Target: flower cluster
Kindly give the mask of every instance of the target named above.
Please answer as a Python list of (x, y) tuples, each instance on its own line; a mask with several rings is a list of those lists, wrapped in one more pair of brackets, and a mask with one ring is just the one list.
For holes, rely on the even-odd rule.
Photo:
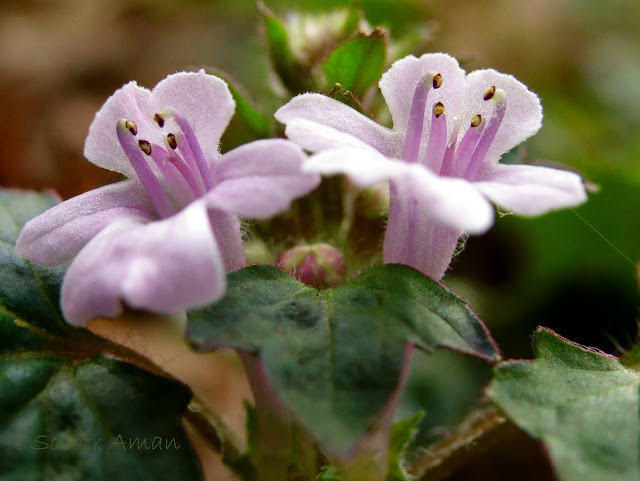
[(430, 54), (417, 58), (411, 56), (396, 62), (379, 83), (393, 119), (394, 129), (384, 127), (336, 100), (316, 93), (300, 94), (275, 113), (277, 120), (285, 124), (287, 138), (256, 141), (220, 155), (218, 143), (236, 107), (225, 82), (204, 72), (172, 74), (150, 91), (131, 82), (114, 93), (95, 116), (85, 144), (85, 156), (96, 165), (123, 173), (128, 179), (70, 199), (26, 224), (16, 249), (35, 263), (50, 266), (73, 260), (63, 283), (61, 304), (68, 322), (82, 324), (95, 317), (116, 317), (124, 305), (168, 315), (216, 301), (225, 293), (225, 273), (246, 265), (239, 217), (265, 219), (289, 208), (291, 201), (312, 191), (320, 182), (319, 174), (344, 174), (361, 187), (389, 181), (390, 201), (383, 262), (407, 264), (438, 280), (444, 275), (462, 233), (484, 233), (493, 222), (493, 203), (516, 214), (531, 216), (584, 202), (586, 195), (579, 175), (549, 168), (498, 164), (499, 157), (540, 129), (542, 113), (538, 97), (512, 77), (488, 69), (465, 74), (454, 58), (443, 54)]

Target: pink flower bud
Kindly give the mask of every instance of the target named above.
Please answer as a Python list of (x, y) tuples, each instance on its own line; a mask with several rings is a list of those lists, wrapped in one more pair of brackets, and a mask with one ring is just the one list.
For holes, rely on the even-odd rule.
[(306, 246), (299, 246), (288, 250), (281, 255), (278, 261), (278, 266), (289, 274), (305, 284), (317, 288), (325, 288), (334, 287), (340, 284), (344, 281), (346, 268), (344, 259), (340, 252), (331, 245), (324, 243), (319, 243)]

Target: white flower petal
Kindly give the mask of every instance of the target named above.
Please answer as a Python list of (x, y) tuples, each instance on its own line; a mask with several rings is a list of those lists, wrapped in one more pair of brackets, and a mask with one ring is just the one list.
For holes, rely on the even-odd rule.
[(306, 156), (299, 146), (290, 141), (279, 139), (270, 139), (250, 143), (225, 154), (216, 165), (215, 174), (219, 182), (205, 197), (208, 206), (245, 217), (256, 218), (267, 218), (288, 209), (293, 200), (306, 194), (317, 187), (321, 178), (316, 174), (303, 172), (301, 168)]
[[(394, 129), (406, 133), (414, 92), (418, 84), (430, 73), (441, 73), (443, 81), (441, 87), (430, 91), (427, 100), (427, 110), (430, 114), (432, 106), (438, 102), (442, 102), (449, 120), (447, 127), (449, 137), (455, 128), (452, 120), (460, 110), (462, 105), (465, 71), (460, 68), (456, 59), (446, 54), (440, 53), (424, 54), (419, 58), (409, 56), (395, 62), (392, 66), (381, 78), (379, 85), (393, 118)], [(427, 130), (430, 123), (430, 115), (427, 115), (425, 121)]]
[[(331, 128), (353, 137), (387, 155), (395, 155), (397, 143), (393, 132), (377, 123), (343, 103), (321, 94), (310, 93), (297, 96), (275, 113), (275, 118), (282, 123), (288, 125), (294, 120), (305, 119)], [(305, 142), (304, 148), (314, 151), (320, 150), (306, 147), (310, 142), (323, 143), (324, 139), (298, 139)], [(318, 134), (321, 138), (323, 134)]]
[(432, 217), (448, 226), (461, 229), (465, 232), (473, 234), (480, 234), (486, 232), (493, 223), (494, 213), (492, 206), (476, 188), (474, 184), (459, 178), (439, 177), (420, 165), (411, 164), (411, 171), (397, 181), (401, 189), (404, 184), (410, 189), (423, 205), (427, 206)]
[(117, 317), (121, 312), (123, 302), (132, 307), (162, 314), (175, 314), (185, 309), (207, 305), (223, 296), (226, 285), (224, 263), (210, 225), (205, 205), (202, 201), (194, 203), (176, 215), (164, 220), (141, 225), (128, 221), (114, 223), (99, 234), (82, 249), (68, 270), (62, 286), (61, 303), (65, 317), (72, 324), (83, 325), (94, 317)]
[(220, 138), (228, 125), (235, 111), (235, 103), (225, 82), (201, 69), (199, 72), (181, 72), (170, 75), (158, 83), (152, 92), (152, 101), (155, 109), (159, 110), (167, 107), (174, 110), (185, 118), (190, 124), (207, 160), (210, 160), (218, 156), (218, 145)]
[(130, 82), (117, 90), (107, 100), (96, 114), (89, 128), (89, 132), (85, 141), (84, 154), (89, 161), (101, 167), (122, 173), (131, 178), (136, 178), (136, 174), (116, 135), (116, 126), (118, 121), (122, 119), (132, 120), (136, 123), (139, 137), (152, 142), (158, 142), (162, 138), (152, 119), (153, 112), (150, 114), (149, 104), (151, 93), (148, 89), (139, 86), (134, 82)]
[(402, 161), (387, 158), (378, 152), (370, 148), (343, 147), (323, 151), (310, 157), (304, 164), (303, 171), (312, 172), (324, 175), (344, 174), (354, 183), (361, 186), (370, 186), (389, 179), (395, 176), (401, 175), (410, 169), (410, 165)]
[(55, 206), (27, 223), (21, 232), (16, 245), (16, 252), (34, 262), (46, 266), (54, 266), (72, 259), (93, 237), (110, 224), (125, 219), (130, 219), (138, 223), (150, 222), (158, 216), (142, 186), (136, 181), (128, 180), (99, 188), (80, 195)]
[(576, 206), (586, 201), (587, 197), (581, 177), (574, 173), (546, 167), (519, 165), (501, 165), (495, 167), (484, 175), (482, 181), (473, 184), (476, 188), (499, 206), (511, 212), (524, 216), (535, 216), (544, 214), (552, 210)]
[(506, 100), (507, 104), (504, 118), (496, 135), (487, 153), (485, 165), (489, 165), (497, 162), (500, 156), (536, 133), (542, 125), (542, 108), (538, 96), (528, 90), (526, 86), (510, 75), (500, 73), (491, 69), (475, 71), (467, 75), (464, 86), (464, 104), (460, 114), (462, 123), (459, 138), (460, 140), (470, 125), (465, 119), (469, 119), (479, 113), (487, 120), (491, 117), (494, 107), (494, 101), (483, 101), (484, 92), (491, 86), (501, 89), (506, 93)]

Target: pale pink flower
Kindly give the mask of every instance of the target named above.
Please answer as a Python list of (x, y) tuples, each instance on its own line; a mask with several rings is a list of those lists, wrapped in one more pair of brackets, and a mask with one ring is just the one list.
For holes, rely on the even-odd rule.
[(541, 125), (542, 111), (538, 97), (513, 77), (491, 70), (478, 70), (467, 75), (450, 55), (437, 53), (417, 57), (410, 56), (396, 62), (383, 76), (379, 84), (393, 118), (393, 130), (383, 127), (355, 110), (331, 98), (314, 93), (298, 95), (276, 113), (276, 118), (287, 126), (286, 135), (305, 149), (317, 153), (305, 163), (304, 170), (330, 175), (343, 173), (361, 187), (390, 180), (389, 216), (384, 246), (384, 262), (408, 264), (435, 279), (442, 278), (452, 258), (459, 238), (463, 233), (482, 234), (492, 225), (494, 217), (492, 202), (505, 210), (524, 216), (538, 216), (551, 210), (578, 205), (587, 199), (580, 176), (570, 172), (535, 166), (498, 164), (502, 155), (538, 131)]
[(235, 105), (227, 86), (221, 79), (201, 72), (172, 74), (150, 91), (131, 82), (115, 92), (95, 116), (85, 143), (85, 156), (96, 165), (123, 173), (128, 179), (81, 195), (60, 204), (27, 223), (17, 242), (17, 252), (41, 265), (53, 266), (73, 259), (63, 282), (61, 297), (62, 312), (70, 323), (83, 324), (95, 317), (114, 317), (120, 314), (123, 302), (134, 308), (169, 314), (210, 303), (222, 297), (226, 287), (226, 272), (244, 266), (245, 260), (238, 216), (265, 218), (287, 209), (292, 199), (305, 194), (317, 186), (319, 175), (299, 171), (305, 156), (301, 149), (290, 141), (276, 139), (253, 142), (222, 155), (218, 151), (219, 140), (234, 113)]

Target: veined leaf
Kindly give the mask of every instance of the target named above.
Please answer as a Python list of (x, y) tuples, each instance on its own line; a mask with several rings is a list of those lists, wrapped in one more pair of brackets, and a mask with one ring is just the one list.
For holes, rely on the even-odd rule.
[(623, 366), (615, 357), (574, 344), (545, 329), (539, 329), (535, 336), (535, 361), (506, 361), (496, 368), (495, 377), (487, 392), (515, 423), (546, 444), (561, 481), (600, 481), (604, 480), (633, 481), (640, 479), (640, 465), (639, 444), (640, 440), (639, 399), (640, 374)]
[(48, 269), (33, 265), (14, 253), (14, 244), (24, 223), (59, 201), (53, 194), (0, 189), (0, 453), (0, 479), (20, 481), (29, 480), (162, 480), (167, 479), (202, 480), (201, 468), (181, 425), (182, 414), (192, 394), (182, 385), (112, 357), (109, 353), (118, 354), (118, 348), (82, 329), (73, 328), (65, 323), (58, 306), (59, 288), (64, 269)]
[(275, 267), (256, 264), (229, 274), (227, 294), (220, 302), (210, 307), (191, 312), (187, 336), (196, 347), (204, 351), (227, 347), (259, 353), (268, 378), (283, 401), (327, 449), (334, 452), (347, 450), (366, 433), (398, 387), (409, 343), (426, 350), (444, 347), (495, 360), (499, 355), (487, 331), (463, 301), (436, 282), (407, 266), (387, 265), (370, 268), (346, 286), (320, 291), (302, 284)]

